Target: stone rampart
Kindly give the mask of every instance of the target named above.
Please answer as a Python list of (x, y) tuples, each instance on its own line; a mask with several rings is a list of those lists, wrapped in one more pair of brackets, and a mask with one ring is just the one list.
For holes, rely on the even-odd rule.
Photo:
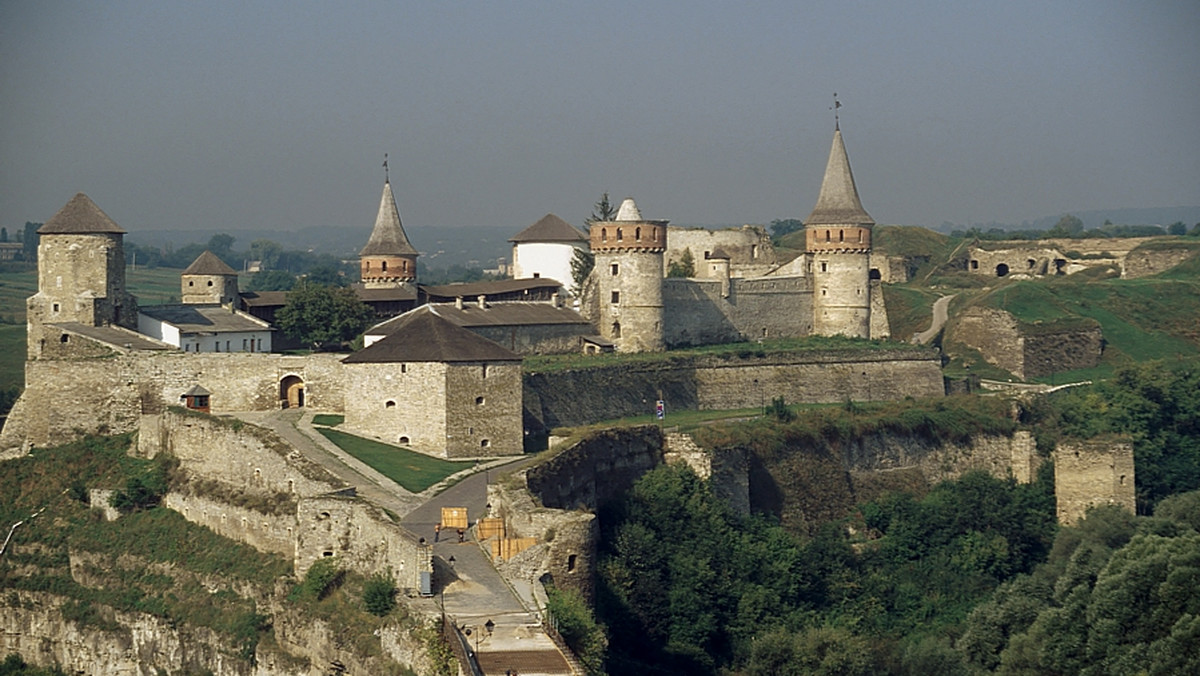
[(634, 428), (619, 428), (602, 431), (559, 453), (544, 463), (529, 468), (527, 475), (528, 489), (542, 506), (555, 509), (586, 509), (593, 510), (623, 494), (646, 472), (663, 462), (663, 443), (661, 430), (654, 425)]
[(325, 354), (301, 356), (255, 353), (186, 353), (175, 351), (154, 352), (136, 351), (132, 353), (89, 359), (27, 361), (26, 366), (26, 387), (0, 434), (0, 456), (21, 452), (21, 445), (50, 446), (68, 442), (85, 434), (113, 434), (136, 430), (142, 413), (155, 413), (170, 405), (179, 404), (181, 395), (197, 384), (210, 391), (212, 413), (275, 409), (281, 407), (280, 383), (290, 375), (303, 379), (307, 404), (328, 411), (342, 411), (344, 396), (341, 355)]
[(249, 545), (260, 551), (280, 554), (290, 560), (294, 560), (296, 555), (296, 512), (280, 514), (265, 514), (253, 508), (241, 506), (200, 495), (172, 491), (166, 494), (161, 502), (164, 506), (183, 515), (186, 520), (206, 527), (220, 535)]
[(527, 430), (536, 433), (540, 425), (544, 431), (651, 413), (658, 398), (665, 401), (668, 420), (672, 410), (757, 408), (781, 395), (789, 403), (832, 403), (851, 399), (857, 401), (881, 401), (944, 395), (939, 352), (934, 349), (866, 349), (808, 353), (762, 354), (749, 352), (726, 356), (681, 357), (669, 360), (528, 374), (524, 378), (524, 400)]
[(1023, 379), (1040, 377), (1063, 371), (1095, 367), (1098, 363), (1103, 351), (1102, 330), (1097, 322), (1088, 318), (1072, 324), (1023, 324), (1008, 312), (998, 309), (975, 306), (962, 311), (952, 320), (946, 334), (946, 340), (951, 343), (959, 343), (979, 352), (986, 361)]
[(1176, 248), (1139, 248), (1130, 252), (1122, 262), (1121, 273), (1122, 278), (1139, 278), (1153, 275), (1163, 272), (1180, 264), (1199, 254), (1196, 248), (1182, 247)]
[(813, 334), (811, 280), (805, 276), (730, 279), (728, 297), (723, 297), (721, 280), (706, 280), (669, 278), (663, 280), (664, 341), (668, 347), (710, 344), (787, 337), (803, 337)]
[(411, 591), (420, 590), (420, 572), (432, 572), (431, 547), (422, 542), (417, 536), (395, 522), (380, 508), (356, 497), (333, 494), (300, 499), (296, 513), (297, 531), (295, 569), (298, 576), (303, 575), (316, 560), (336, 555), (343, 566), (367, 575), (390, 570), (399, 588)]
[(763, 227), (747, 225), (742, 227), (717, 230), (698, 228), (668, 227), (666, 263), (681, 261), (684, 250), (690, 250), (698, 276), (704, 276), (703, 264), (709, 254), (718, 249), (723, 250), (730, 258), (731, 266), (735, 269), (745, 266), (768, 266), (776, 263), (776, 255), (769, 236)]

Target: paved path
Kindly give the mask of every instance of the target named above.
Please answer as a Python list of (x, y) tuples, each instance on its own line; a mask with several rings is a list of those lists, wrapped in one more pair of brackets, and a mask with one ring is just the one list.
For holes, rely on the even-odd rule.
[[(534, 458), (504, 458), (481, 463), (474, 472), (443, 491), (438, 485), (419, 495), (410, 492), (341, 450), (312, 427), (312, 412), (304, 409), (238, 413), (237, 417), (273, 431), (308, 458), (352, 486), (364, 498), (399, 515), (404, 527), (434, 545), (434, 599), (417, 599), (412, 602), (430, 617), (438, 617), (443, 610), (452, 618), (472, 651), (478, 650), (478, 662), (487, 676), (513, 670), (524, 676), (557, 676), (573, 674), (565, 658), (543, 629), (536, 609), (528, 609), (500, 574), (468, 530), (464, 534), (465, 543), (458, 543), (455, 531), (444, 532), (435, 544), (434, 525), (439, 521), (442, 507), (466, 507), (472, 524), (487, 513), (487, 485), (494, 469), (504, 465), (506, 472)], [(490, 635), (484, 627), (489, 619), (494, 623)]]
[(917, 344), (927, 344), (931, 342), (941, 330), (948, 319), (948, 305), (957, 294), (950, 294), (952, 295), (943, 296), (935, 301), (932, 308), (932, 319), (931, 326), (928, 330), (915, 334), (912, 338), (911, 342)]

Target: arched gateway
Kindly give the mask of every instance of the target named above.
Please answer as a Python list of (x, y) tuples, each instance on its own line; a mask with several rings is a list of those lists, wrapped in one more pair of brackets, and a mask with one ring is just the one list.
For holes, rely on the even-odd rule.
[(299, 376), (293, 375), (288, 375), (281, 380), (280, 385), (280, 396), (281, 408), (298, 408), (304, 406), (304, 382)]

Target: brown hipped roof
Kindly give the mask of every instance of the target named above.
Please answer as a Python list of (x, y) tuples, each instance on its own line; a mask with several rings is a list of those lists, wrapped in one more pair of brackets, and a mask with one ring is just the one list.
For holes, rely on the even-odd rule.
[(360, 256), (419, 255), (410, 243), (403, 228), (391, 187), (389, 182), (385, 182), (380, 205), (375, 224), (367, 244), (360, 252)]
[(235, 276), (239, 273), (210, 251), (206, 250), (180, 274), (187, 275), (212, 275)]
[(521, 361), (522, 357), (496, 343), (474, 333), (432, 313), (423, 312), (413, 314), (410, 319), (402, 323), (387, 337), (343, 359), (343, 363), (456, 362), (510, 361)]
[(874, 221), (865, 210), (861, 204), (840, 130), (836, 130), (817, 202), (812, 212), (804, 222), (806, 226), (823, 225), (873, 225)]
[(561, 218), (553, 214), (547, 214), (537, 222), (523, 230), (509, 240), (514, 243), (531, 242), (588, 242), (587, 238), (578, 230)]
[(82, 193), (78, 193), (48, 221), (37, 230), (38, 234), (81, 234), (104, 233), (125, 234), (125, 232), (87, 196)]

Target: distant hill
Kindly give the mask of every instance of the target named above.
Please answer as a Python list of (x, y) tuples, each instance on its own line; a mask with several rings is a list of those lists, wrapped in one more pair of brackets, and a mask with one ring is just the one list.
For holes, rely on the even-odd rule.
[(1068, 211), (1017, 224), (996, 222), (961, 224), (946, 221), (934, 229), (945, 233), (977, 227), (983, 230), (998, 228), (1006, 230), (1037, 229), (1048, 229), (1056, 224), (1062, 216), (1068, 213), (1082, 220), (1086, 229), (1100, 228), (1107, 221), (1120, 225), (1160, 225), (1164, 227), (1181, 220), (1190, 227), (1200, 222), (1200, 206), (1183, 206), (1181, 207), (1137, 208), (1079, 211)]

